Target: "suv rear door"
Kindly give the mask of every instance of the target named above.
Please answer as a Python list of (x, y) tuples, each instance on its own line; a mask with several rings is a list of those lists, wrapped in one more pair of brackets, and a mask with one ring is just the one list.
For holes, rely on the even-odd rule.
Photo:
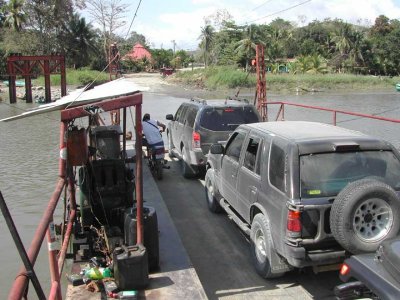
[(238, 173), (237, 186), (238, 202), (238, 206), (235, 208), (244, 219), (249, 222), (250, 216), (250, 205), (257, 201), (261, 183), (260, 168), (262, 156), (262, 139), (257, 133), (253, 132), (248, 135), (245, 144), (244, 142), (243, 155), (242, 153), (243, 158)]
[(240, 129), (233, 133), (226, 146), (225, 154), (222, 159), (221, 180), (221, 192), (223, 196), (233, 207), (237, 207), (237, 192), (236, 188), (237, 182), (237, 176), (239, 167), (239, 163), (243, 146), (246, 137), (247, 131)]
[(172, 125), (172, 130), (171, 135), (172, 133), (172, 139), (174, 146), (177, 151), (180, 151), (180, 145), (182, 138), (183, 127), (184, 119), (185, 114), (187, 110), (187, 105), (183, 104), (178, 108), (178, 109), (175, 115), (174, 121)]
[(201, 143), (201, 147), (204, 154), (207, 154), (211, 145), (220, 141), (226, 141), (229, 137), (229, 136), (239, 125), (244, 124), (260, 122), (261, 120), (254, 106), (248, 106), (210, 106), (203, 109), (202, 110), (199, 117), (198, 126), (196, 130), (200, 135)]

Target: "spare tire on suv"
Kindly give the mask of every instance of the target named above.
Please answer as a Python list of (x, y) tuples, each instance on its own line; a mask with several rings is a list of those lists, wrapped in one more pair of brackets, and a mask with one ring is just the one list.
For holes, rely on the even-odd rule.
[(381, 181), (372, 178), (355, 181), (349, 184), (339, 193), (332, 206), (330, 214), (330, 225), (332, 233), (335, 238), (342, 246), (346, 250), (354, 254), (376, 251), (383, 240), (394, 237), (398, 234), (400, 227), (400, 220), (396, 217), (400, 215), (400, 199), (396, 192), (388, 185)]

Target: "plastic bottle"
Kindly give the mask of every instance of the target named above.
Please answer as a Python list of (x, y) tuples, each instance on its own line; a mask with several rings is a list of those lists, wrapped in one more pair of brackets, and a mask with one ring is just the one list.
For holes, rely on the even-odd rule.
[(130, 291), (122, 291), (118, 293), (118, 297), (119, 299), (132, 300), (137, 300), (137, 292), (136, 290), (132, 290)]

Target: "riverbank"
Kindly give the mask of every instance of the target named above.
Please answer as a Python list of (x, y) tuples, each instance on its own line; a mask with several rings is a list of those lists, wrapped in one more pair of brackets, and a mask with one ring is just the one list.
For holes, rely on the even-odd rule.
[[(270, 73), (266, 73), (266, 84), (267, 92), (283, 94), (290, 94), (306, 92), (317, 92), (346, 91), (394, 91), (396, 83), (400, 82), (400, 77), (389, 77), (365, 75), (341, 74), (302, 74), (280, 73), (276, 74)], [(236, 89), (251, 88), (256, 86), (256, 74), (253, 72), (247, 73), (243, 71), (226, 67), (211, 67), (206, 69), (187, 70), (183, 71), (178, 70), (175, 74), (169, 77), (168, 81), (179, 84), (207, 90)]]

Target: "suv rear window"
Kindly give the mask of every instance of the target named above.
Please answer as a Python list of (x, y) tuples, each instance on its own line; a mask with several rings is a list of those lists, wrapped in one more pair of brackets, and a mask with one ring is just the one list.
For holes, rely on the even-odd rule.
[(396, 190), (400, 190), (400, 163), (396, 156), (390, 151), (360, 151), (356, 152), (334, 153), (328, 153), (304, 155), (300, 157), (301, 197), (308, 198), (326, 196), (335, 196), (350, 182), (368, 177), (383, 181), (392, 187)]
[(208, 108), (204, 109), (200, 119), (200, 126), (206, 129), (216, 131), (232, 131), (241, 124), (260, 122), (258, 116), (252, 107), (223, 107), (219, 108), (215, 107), (213, 108)]

